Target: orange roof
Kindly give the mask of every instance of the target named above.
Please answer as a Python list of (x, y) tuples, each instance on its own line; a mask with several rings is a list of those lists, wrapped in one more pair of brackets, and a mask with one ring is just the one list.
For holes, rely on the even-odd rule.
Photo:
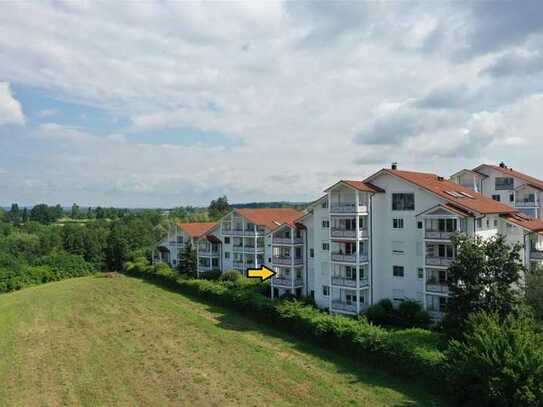
[(235, 212), (249, 220), (251, 222), (255, 224), (264, 226), (271, 230), (274, 230), (281, 225), (286, 224), (293, 226), (295, 225), (295, 221), (302, 217), (304, 213), (291, 208), (241, 208), (239, 209), (235, 209)]
[(455, 204), (456, 206), (483, 214), (489, 214), (512, 213), (518, 212), (518, 210), (491, 199), (466, 187), (447, 180), (435, 174), (388, 169), (384, 169), (369, 177), (368, 179), (372, 179), (382, 172), (398, 177), (414, 184), (429, 191), (450, 202)]
[(199, 237), (204, 235), (212, 228), (218, 224), (216, 223), (200, 223), (197, 222), (193, 223), (178, 223), (178, 226), (191, 237)]
[(535, 232), (543, 232), (543, 220), (533, 219), (526, 215), (522, 213), (518, 213), (514, 214), (510, 214), (502, 215), (504, 219), (521, 227), (529, 230)]
[(341, 183), (345, 184), (349, 186), (362, 192), (374, 192), (372, 193), (381, 192), (385, 192), (382, 189), (368, 182), (359, 181), (353, 180), (340, 180), (335, 184), (325, 190), (326, 193), (328, 191), (337, 185)]
[(499, 165), (483, 164), (473, 170), (476, 171), (482, 167), (489, 167), (509, 176), (515, 177), (527, 182), (528, 184), (537, 189), (543, 190), (543, 181), (525, 174), (514, 170), (506, 166), (500, 167)]

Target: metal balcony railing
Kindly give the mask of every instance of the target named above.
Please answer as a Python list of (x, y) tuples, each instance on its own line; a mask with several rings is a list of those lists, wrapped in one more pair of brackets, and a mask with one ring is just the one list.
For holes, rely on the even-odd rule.
[(439, 257), (426, 257), (426, 265), (435, 266), (450, 266), (454, 260), (453, 258)]
[[(356, 286), (356, 280), (340, 276), (332, 276), (332, 285), (340, 286), (344, 287), (355, 288)], [(364, 279), (360, 279), (360, 288), (367, 287), (368, 285), (368, 279), (366, 278), (362, 278)]]
[(425, 238), (428, 239), (449, 240), (450, 240), (452, 236), (456, 234), (458, 232), (445, 232), (441, 231), (425, 230)]

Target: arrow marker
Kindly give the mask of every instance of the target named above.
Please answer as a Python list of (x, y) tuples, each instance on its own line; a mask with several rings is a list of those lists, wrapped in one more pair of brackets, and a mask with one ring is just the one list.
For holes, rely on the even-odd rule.
[(250, 278), (260, 278), (262, 282), (267, 280), (276, 275), (276, 272), (265, 266), (261, 266), (260, 268), (248, 268), (247, 271), (247, 277)]

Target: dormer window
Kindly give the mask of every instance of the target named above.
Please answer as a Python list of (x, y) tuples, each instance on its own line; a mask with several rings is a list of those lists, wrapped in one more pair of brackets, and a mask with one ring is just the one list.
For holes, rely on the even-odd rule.
[(514, 188), (514, 179), (511, 177), (496, 177), (495, 182), (495, 189), (498, 190), (513, 190)]

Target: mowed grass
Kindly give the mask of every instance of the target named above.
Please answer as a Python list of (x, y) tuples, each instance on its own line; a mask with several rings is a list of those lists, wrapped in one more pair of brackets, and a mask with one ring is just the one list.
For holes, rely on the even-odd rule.
[(97, 276), (74, 279), (26, 289), (19, 292), (0, 295), (0, 406), (114, 405), (135, 406), (139, 405), (242, 406), (286, 405), (299, 406), (381, 406), (444, 405), (424, 389), (374, 370), (355, 366), (345, 359), (250, 320), (232, 311), (204, 304), (140, 280), (119, 275), (113, 278)]

